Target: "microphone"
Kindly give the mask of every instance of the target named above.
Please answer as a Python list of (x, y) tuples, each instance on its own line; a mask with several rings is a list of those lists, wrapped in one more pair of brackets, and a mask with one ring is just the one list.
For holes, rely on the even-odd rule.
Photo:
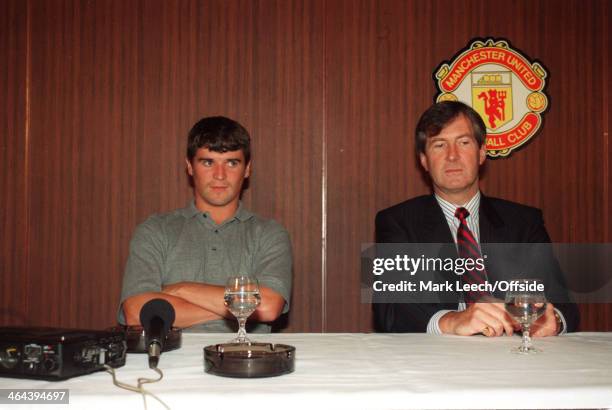
[(145, 333), (145, 346), (147, 347), (149, 367), (153, 369), (157, 367), (161, 353), (163, 350), (166, 337), (175, 320), (175, 311), (173, 307), (170, 303), (163, 299), (153, 299), (144, 304), (140, 312), (140, 321)]

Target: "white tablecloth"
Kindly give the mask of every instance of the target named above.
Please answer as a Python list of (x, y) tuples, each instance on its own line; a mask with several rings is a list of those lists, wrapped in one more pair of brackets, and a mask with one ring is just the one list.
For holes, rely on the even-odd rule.
[[(531, 408), (612, 407), (612, 333), (578, 333), (534, 341), (544, 352), (538, 355), (522, 356), (508, 352), (521, 341), (518, 336), (501, 338), (438, 336), (419, 334), (291, 334), (254, 335), (257, 341), (291, 344), (296, 347), (296, 372), (279, 377), (260, 379), (237, 379), (217, 377), (203, 372), (203, 346), (225, 342), (231, 337), (226, 334), (183, 334), (183, 348), (162, 355), (159, 366), (164, 372), (164, 379), (158, 383), (146, 385), (147, 389), (158, 396), (173, 410), (186, 408), (225, 409), (239, 407), (247, 409), (392, 409), (415, 408)], [(104, 371), (60, 382), (51, 382), (0, 378), (0, 388), (10, 389), (39, 388), (70, 388), (70, 405), (57, 405), (42, 408), (125, 409), (143, 409), (142, 396), (113, 386), (110, 375)], [(117, 369), (118, 379), (135, 384), (137, 377), (155, 377), (154, 373), (148, 369), (145, 355), (130, 354), (124, 367)], [(148, 397), (149, 410), (163, 408), (158, 402)]]

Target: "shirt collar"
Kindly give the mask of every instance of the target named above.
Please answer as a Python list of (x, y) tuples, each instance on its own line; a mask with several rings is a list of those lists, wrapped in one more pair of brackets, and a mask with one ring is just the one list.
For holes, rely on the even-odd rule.
[[(248, 220), (254, 215), (244, 207), (242, 201), (239, 201), (238, 209), (237, 210), (233, 217), (229, 218), (225, 223), (229, 222), (235, 219), (242, 222)], [(195, 201), (191, 200), (183, 210), (183, 215), (187, 218), (192, 218), (196, 216), (204, 214), (208, 216), (208, 212), (202, 213), (195, 205)]]
[(462, 207), (466, 208), (471, 216), (478, 217), (478, 213), (480, 205), (481, 194), (479, 190), (467, 203), (461, 205), (457, 205), (445, 200), (436, 194), (434, 195), (438, 203), (447, 217), (454, 218), (454, 215), (457, 208)]
[(242, 222), (247, 220), (254, 216), (253, 215), (253, 214), (244, 207), (242, 201), (239, 201), (238, 209), (237, 209), (236, 213), (233, 218), (237, 219)]

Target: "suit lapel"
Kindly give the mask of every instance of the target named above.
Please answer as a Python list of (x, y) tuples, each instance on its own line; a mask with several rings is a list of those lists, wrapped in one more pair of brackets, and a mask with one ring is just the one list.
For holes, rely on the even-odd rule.
[(502, 228), (504, 224), (501, 218), (495, 210), (487, 197), (481, 194), (481, 198), (479, 212), (479, 226), (480, 236), (479, 240), (481, 244), (500, 242), (504, 242), (501, 236), (500, 228)]
[(426, 243), (454, 243), (454, 241), (447, 222), (442, 210), (434, 196), (435, 195), (430, 195), (428, 204), (425, 208), (423, 217), (424, 221), (423, 242)]
[[(456, 246), (445, 216), (434, 195), (430, 195), (427, 206), (423, 215), (423, 224), (424, 228), (423, 237), (423, 243), (431, 243), (440, 244), (440, 248), (437, 252), (437, 256), (442, 259), (452, 258), (451, 259), (457, 258), (457, 253)], [(453, 281), (458, 278), (453, 272), (442, 271), (437, 273), (447, 281)]]
[[(485, 263), (487, 270), (489, 280), (494, 281), (498, 279), (499, 273), (499, 263), (504, 260), (503, 255), (498, 254), (499, 250), (499, 246), (494, 247), (487, 244), (504, 243), (503, 231), (504, 222), (493, 207), (489, 199), (481, 194), (481, 199), (479, 213), (480, 242), (482, 255), (488, 255)], [(501, 293), (494, 296), (500, 297)]]

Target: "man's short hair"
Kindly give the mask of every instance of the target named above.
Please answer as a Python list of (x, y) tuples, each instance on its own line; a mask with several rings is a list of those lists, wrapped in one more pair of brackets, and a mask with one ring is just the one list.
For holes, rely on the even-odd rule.
[(423, 113), (418, 122), (415, 132), (415, 147), (417, 155), (425, 152), (426, 143), (428, 138), (439, 134), (445, 126), (446, 126), (460, 115), (464, 115), (468, 119), (472, 126), (474, 136), (480, 149), (485, 140), (486, 132), (486, 127), (480, 115), (471, 107), (461, 102), (455, 101), (445, 101), (436, 103), (431, 106)]
[(245, 163), (249, 164), (250, 158), (250, 136), (247, 130), (240, 124), (236, 121), (222, 116), (215, 116), (201, 119), (193, 126), (188, 135), (187, 148), (187, 158), (191, 162), (195, 156), (198, 149), (204, 147), (212, 151), (222, 153), (232, 151), (242, 150), (245, 158)]

